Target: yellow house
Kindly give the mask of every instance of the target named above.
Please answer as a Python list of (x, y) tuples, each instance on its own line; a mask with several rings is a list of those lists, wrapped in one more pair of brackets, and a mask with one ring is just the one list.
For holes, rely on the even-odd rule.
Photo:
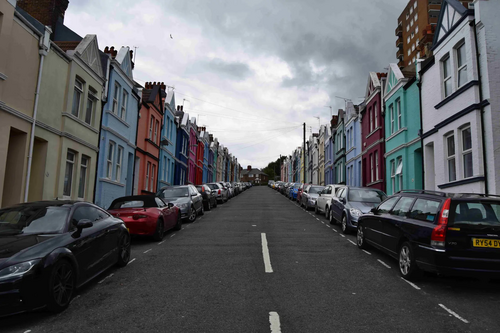
[(48, 40), (48, 33), (43, 44), (45, 32), (42, 26), (42, 31), (35, 29), (16, 11), (16, 0), (0, 0), (0, 137), (0, 207), (5, 207), (17, 203), (25, 201), (27, 171), (30, 155), (30, 148), (33, 119), (38, 76), (41, 69), (39, 60), (43, 57), (44, 49)]

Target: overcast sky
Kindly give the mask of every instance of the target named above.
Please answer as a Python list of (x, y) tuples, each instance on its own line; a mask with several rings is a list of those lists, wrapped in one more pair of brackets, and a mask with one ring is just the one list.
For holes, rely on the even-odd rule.
[(244, 169), (248, 164), (261, 169), (281, 155), (290, 155), (302, 142), (302, 123), (307, 125), (307, 136), (318, 131), (319, 123), (326, 124), (330, 117), (330, 105), (335, 113), (346, 104), (338, 96), (351, 99), (356, 104), (363, 100), (369, 71), (386, 71), (389, 63), (396, 62), (395, 32), (398, 17), (409, 0), (261, 0), (229, 1), (185, 0), (180, 1), (126, 0), (71, 0), (65, 16), (65, 24), (83, 37), (87, 34), (97, 34), (100, 50), (107, 46), (122, 46), (137, 47), (134, 77), (137, 82), (156, 81), (175, 87), (176, 102), (202, 125), (236, 156)]

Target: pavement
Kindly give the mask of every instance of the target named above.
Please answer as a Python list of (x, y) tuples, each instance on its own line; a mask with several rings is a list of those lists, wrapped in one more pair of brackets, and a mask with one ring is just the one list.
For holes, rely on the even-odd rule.
[(363, 251), (357, 248), (354, 234), (343, 236), (338, 225), (330, 225), (323, 215), (315, 215), (313, 211), (306, 211), (269, 187), (254, 187), (201, 216), (193, 223), (186, 223), (180, 231), (168, 232), (161, 243), (145, 238), (133, 238), (131, 262), (122, 269), (112, 268), (81, 289), (67, 310), (57, 315), (39, 311), (0, 319), (0, 332), (288, 332), (500, 332), (500, 282), (485, 281), (428, 275), (413, 285), (400, 277), (395, 260), (374, 249)]

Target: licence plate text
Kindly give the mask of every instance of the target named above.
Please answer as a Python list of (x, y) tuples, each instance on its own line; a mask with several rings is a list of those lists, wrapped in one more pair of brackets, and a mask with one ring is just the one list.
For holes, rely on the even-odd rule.
[(473, 246), (476, 247), (496, 248), (500, 248), (500, 240), (485, 239), (473, 238), (472, 237)]

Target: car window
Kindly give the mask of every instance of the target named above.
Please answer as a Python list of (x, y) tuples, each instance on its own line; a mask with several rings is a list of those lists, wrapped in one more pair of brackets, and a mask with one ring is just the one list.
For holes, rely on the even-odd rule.
[(70, 209), (59, 207), (47, 207), (39, 210), (37, 212), (32, 219), (28, 220), (23, 226), (18, 224), (18, 228), (19, 228), (25, 233), (58, 233), (62, 232), (65, 228), (68, 215)]
[(179, 187), (181, 188), (176, 187), (172, 187), (170, 188), (166, 188), (162, 190), (159, 196), (162, 198), (172, 198), (187, 197), (189, 196), (188, 187)]
[(384, 192), (378, 190), (372, 189), (350, 189), (349, 192), (349, 201), (358, 202), (376, 203), (380, 203), (386, 199), (387, 197)]
[(98, 221), (102, 219), (102, 214), (99, 213), (99, 210), (91, 206), (82, 206), (77, 208), (73, 214), (72, 220), (71, 220), (74, 225), (76, 225), (79, 221), (83, 219), (87, 219), (91, 221), (92, 222)]
[(156, 202), (158, 207), (162, 208), (166, 206), (165, 204), (160, 198), (156, 197), (155, 198), (155, 202)]
[(342, 194), (343, 194), (344, 188), (339, 188), (337, 191), (336, 196), (339, 198), (341, 198)]
[(132, 200), (130, 201), (122, 201), (116, 202), (108, 209), (132, 208), (140, 208), (144, 207), (144, 201), (140, 200)]
[(499, 219), (500, 215), (500, 204), (493, 202), (461, 202), (455, 205), (457, 206), (451, 211), (454, 211), (454, 216), (450, 224), (468, 224), (472, 225), (477, 224), (486, 225), (500, 225)]
[(440, 201), (437, 201), (428, 199), (418, 198), (415, 202), (410, 212), (410, 216), (408, 217), (415, 219), (428, 222), (435, 222), (439, 211)]
[(414, 199), (413, 197), (402, 197), (397, 203), (394, 207), (391, 213), (393, 215), (402, 216), (406, 216), (409, 211)]
[(388, 213), (394, 205), (399, 199), (401, 197), (391, 197), (384, 202), (379, 205), (377, 211), (382, 214), (384, 213)]

